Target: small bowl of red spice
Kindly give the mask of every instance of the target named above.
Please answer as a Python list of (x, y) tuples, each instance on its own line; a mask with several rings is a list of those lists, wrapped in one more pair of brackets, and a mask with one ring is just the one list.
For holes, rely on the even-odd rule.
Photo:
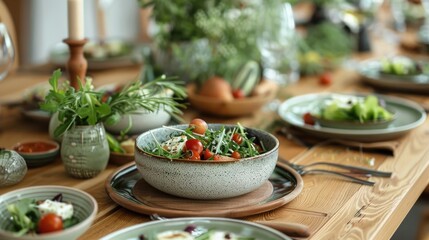
[(13, 149), (23, 157), (27, 163), (27, 167), (37, 167), (45, 165), (54, 161), (58, 155), (60, 147), (58, 143), (54, 141), (46, 140), (36, 140), (30, 141), (21, 142), (15, 145)]

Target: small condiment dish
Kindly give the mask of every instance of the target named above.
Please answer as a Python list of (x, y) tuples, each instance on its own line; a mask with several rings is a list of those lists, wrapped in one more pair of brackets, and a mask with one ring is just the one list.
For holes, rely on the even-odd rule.
[[(137, 168), (146, 182), (161, 191), (177, 196), (192, 199), (220, 199), (238, 196), (251, 192), (257, 189), (265, 183), (271, 175), (277, 163), (278, 155), (279, 142), (277, 138), (271, 134), (262, 130), (251, 128), (246, 128), (247, 132), (258, 139), (265, 147), (266, 151), (256, 156), (239, 159), (227, 160), (205, 160), (173, 159), (148, 153), (146, 149), (150, 148), (154, 146), (155, 141), (162, 142), (172, 138), (170, 136), (178, 131), (173, 129), (185, 129), (189, 126), (184, 124), (182, 125), (176, 125), (169, 128), (158, 128), (144, 133), (138, 136), (136, 140), (135, 160)], [(208, 124), (208, 129), (218, 130), (222, 128), (229, 129), (237, 127), (237, 125)]]
[[(92, 224), (96, 216), (98, 209), (98, 205), (95, 199), (89, 194), (81, 190), (75, 188), (51, 185), (47, 185), (43, 186), (35, 186), (16, 190), (0, 195), (0, 216), (2, 216), (2, 221), (0, 221), (0, 239), (19, 240), (72, 240), (76, 239), (87, 231)], [(51, 199), (60, 193), (62, 194), (63, 202), (70, 202), (73, 206), (73, 216), (77, 218), (78, 223), (75, 225), (63, 230), (50, 233), (38, 234), (27, 234), (19, 237), (9, 230), (12, 226), (11, 216), (7, 208), (8, 205), (13, 204), (19, 200), (27, 198), (38, 200), (42, 200)]]
[(54, 161), (58, 155), (60, 147), (58, 143), (54, 141), (46, 140), (35, 140), (31, 141), (27, 141), (21, 142), (16, 145), (12, 148), (24, 158), (26, 162), (28, 167), (37, 167), (45, 165)]

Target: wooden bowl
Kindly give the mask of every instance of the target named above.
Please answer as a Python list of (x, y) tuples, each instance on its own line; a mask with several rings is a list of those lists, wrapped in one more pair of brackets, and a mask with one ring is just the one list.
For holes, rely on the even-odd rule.
[(247, 115), (251, 114), (258, 110), (266, 104), (274, 99), (277, 93), (277, 85), (273, 84), (270, 84), (266, 92), (260, 95), (252, 96), (244, 98), (227, 101), (211, 97), (200, 95), (196, 93), (197, 87), (195, 84), (189, 84), (187, 87), (188, 98), (191, 106), (201, 112), (217, 116), (228, 117), (235, 117)]
[(126, 153), (110, 152), (109, 162), (114, 164), (117, 165), (122, 165), (127, 163), (135, 161), (134, 160), (134, 153)]

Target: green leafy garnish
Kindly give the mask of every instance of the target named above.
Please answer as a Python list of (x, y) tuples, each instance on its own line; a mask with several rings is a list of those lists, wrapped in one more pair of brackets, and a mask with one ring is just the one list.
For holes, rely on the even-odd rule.
[(343, 120), (348, 121), (371, 122), (389, 120), (393, 118), (393, 114), (380, 105), (379, 100), (376, 96), (370, 95), (364, 98), (351, 96), (347, 97), (344, 96), (340, 97), (334, 97), (333, 99), (325, 100), (325, 106), (321, 110), (321, 115), (322, 119), (329, 120)]
[[(42, 216), (38, 208), (38, 204), (35, 199), (29, 198), (24, 198), (26, 199), (21, 199), (11, 204), (8, 204), (6, 207), (11, 217), (7, 220), (11, 221), (10, 228), (5, 230), (13, 232), (17, 236), (21, 236), (32, 233), (37, 233), (38, 224), (40, 219)], [(63, 220), (63, 229), (65, 229), (75, 225), (79, 223), (79, 219), (75, 216)]]
[[(152, 81), (143, 84), (141, 81), (136, 81), (127, 85), (119, 92), (105, 98), (103, 92), (94, 91), (91, 83), (91, 79), (87, 79), (85, 86), (80, 83), (80, 88), (76, 90), (68, 84), (65, 89), (58, 88), (58, 81), (61, 75), (61, 71), (56, 69), (49, 81), (51, 88), (40, 108), (53, 113), (58, 111), (58, 117), (60, 124), (54, 131), (55, 137), (58, 137), (74, 125), (93, 125), (102, 122), (108, 125), (112, 125), (118, 122), (121, 116), (142, 109), (153, 112), (163, 109), (174, 117), (180, 119), (181, 109), (185, 106), (177, 101), (186, 98), (186, 92), (181, 82), (174, 78), (167, 78), (164, 75)], [(159, 94), (167, 90), (172, 91), (175, 97)]]
[(16, 233), (16, 235), (21, 236), (27, 234), (28, 232), (35, 231), (37, 227), (37, 222), (40, 217), (40, 214), (36, 206), (37, 206), (35, 200), (27, 198), (28, 199), (23, 199), (16, 202), (17, 203), (7, 205), (7, 209), (11, 215), (11, 219), (13, 224), (12, 229), (8, 229), (8, 230)]
[[(240, 154), (241, 158), (244, 158), (256, 156), (266, 151), (263, 143), (258, 140), (256, 136), (254, 136), (242, 126), (239, 123), (236, 127), (229, 129), (222, 127), (217, 130), (209, 129), (202, 135), (193, 133), (191, 127), (185, 129), (185, 130), (169, 127), (165, 127), (178, 131), (171, 134), (170, 138), (172, 138), (183, 135), (187, 136), (187, 139), (197, 139), (203, 144), (203, 149), (207, 149), (216, 155), (231, 157), (232, 152), (236, 151)], [(181, 149), (181, 150), (176, 153), (172, 153), (165, 149), (159, 139), (157, 139), (153, 136), (154, 140), (154, 144), (146, 148), (145, 151), (148, 152), (171, 159), (186, 159), (186, 152)], [(233, 135), (237, 133), (240, 134), (243, 142), (239, 143), (233, 140)], [(214, 160), (212, 158), (207, 160)]]

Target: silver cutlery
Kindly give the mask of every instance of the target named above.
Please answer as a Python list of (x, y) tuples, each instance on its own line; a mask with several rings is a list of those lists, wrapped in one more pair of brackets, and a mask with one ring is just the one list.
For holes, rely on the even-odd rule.
[[(339, 164), (333, 164), (340, 168), (349, 167), (346, 169), (351, 171), (349, 172), (338, 172), (329, 170), (321, 169), (305, 169), (317, 165), (327, 165), (332, 166), (331, 163), (326, 164), (326, 162), (318, 162), (313, 164), (305, 165), (300, 165), (291, 163), (286, 160), (281, 160), (282, 163), (284, 163), (292, 168), (297, 171), (297, 173), (303, 176), (309, 174), (325, 174), (334, 175), (341, 178), (348, 180), (352, 182), (361, 184), (369, 186), (373, 186), (376, 182), (365, 180), (355, 177), (349, 174), (362, 174), (367, 177), (374, 176), (370, 172), (387, 176), (389, 174), (386, 172), (382, 172), (370, 169), (362, 168), (358, 167)], [(368, 172), (365, 170), (371, 170)], [(352, 168), (353, 170), (349, 169)]]
[[(285, 234), (290, 237), (299, 238), (306, 238), (310, 236), (310, 231), (308, 226), (303, 224), (286, 222), (263, 221), (262, 221), (255, 221), (255, 223), (269, 227), (270, 227), (279, 231)], [(150, 217), (151, 220), (166, 220), (169, 218), (162, 217), (157, 214), (151, 214)]]
[(356, 177), (351, 176), (344, 173), (327, 170), (319, 169), (306, 170), (302, 169), (295, 169), (298, 173), (299, 174), (303, 176), (303, 175), (312, 174), (325, 174), (334, 175), (348, 180), (352, 182), (361, 184), (363, 185), (372, 186), (376, 183), (371, 181), (361, 179)]
[(296, 170), (302, 170), (315, 166), (329, 166), (342, 169), (348, 170), (352, 173), (362, 174), (366, 174), (370, 176), (374, 176), (381, 177), (390, 178), (392, 174), (392, 172), (388, 172), (380, 171), (368, 168), (356, 166), (342, 164), (327, 162), (316, 162), (304, 165), (297, 164), (291, 163), (285, 160), (286, 161), (282, 161)]

